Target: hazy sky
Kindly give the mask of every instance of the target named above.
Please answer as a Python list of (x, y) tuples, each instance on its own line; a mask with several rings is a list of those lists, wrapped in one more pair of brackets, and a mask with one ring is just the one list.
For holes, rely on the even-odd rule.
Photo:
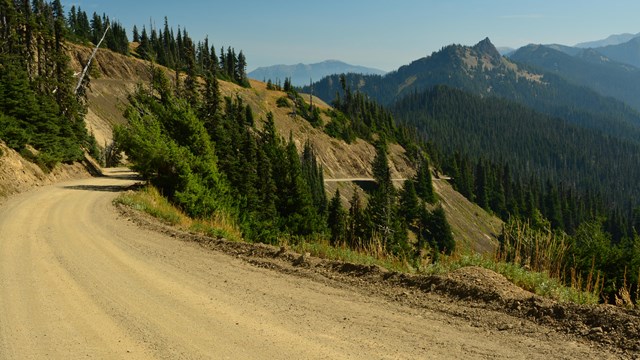
[(640, 32), (640, 0), (396, 0), (325, 0), (315, 1), (271, 0), (210, 1), (204, 0), (165, 1), (129, 0), (62, 0), (66, 12), (74, 5), (79, 6), (91, 16), (92, 12), (104, 13), (119, 21), (130, 31), (135, 23), (140, 27), (153, 21), (157, 27), (163, 27), (164, 16), (168, 16), (170, 25), (176, 30), (178, 26), (185, 27), (196, 42), (208, 34), (210, 41), (218, 48), (223, 45), (243, 51), (247, 57), (249, 72), (257, 67), (278, 64), (310, 63), (333, 59), (390, 71), (452, 43), (472, 45), (488, 36), (496, 46), (517, 47), (531, 43), (558, 43), (568, 45), (604, 38), (611, 34)]

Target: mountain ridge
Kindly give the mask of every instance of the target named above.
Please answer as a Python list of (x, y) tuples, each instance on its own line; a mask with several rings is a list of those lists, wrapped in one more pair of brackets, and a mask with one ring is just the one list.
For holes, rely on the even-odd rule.
[(640, 100), (636, 95), (640, 90), (640, 69), (611, 60), (596, 49), (582, 49), (574, 55), (569, 54), (561, 49), (549, 46), (532, 44), (521, 48), (511, 54), (510, 58), (518, 62), (534, 66), (543, 70), (555, 73), (577, 84), (591, 88), (603, 95), (613, 97), (630, 105), (640, 112)]
[[(439, 85), (445, 85), (485, 97), (494, 96), (514, 101), (546, 114), (563, 118), (567, 121), (623, 138), (640, 141), (640, 114), (623, 102), (603, 96), (591, 89), (568, 81), (556, 74), (537, 70), (529, 65), (516, 63), (501, 55), (487, 37), (474, 46), (449, 45), (429, 56), (418, 59), (383, 76), (373, 76), (349, 74), (345, 76), (346, 84), (353, 90), (361, 91), (382, 104), (390, 105), (415, 91), (421, 91)], [(326, 101), (331, 101), (341, 89), (341, 81), (338, 76), (332, 75), (312, 85), (315, 94)], [(306, 86), (302, 91), (311, 91)]]
[(611, 35), (604, 39), (584, 42), (579, 43), (574, 45), (573, 47), (578, 48), (595, 48), (607, 46), (612, 45), (616, 45), (624, 43), (629, 41), (636, 37), (640, 36), (640, 33), (633, 34), (631, 33), (625, 33), (621, 34), (615, 34)]
[(373, 68), (357, 65), (353, 65), (339, 60), (329, 59), (316, 63), (308, 64), (300, 63), (292, 65), (286, 65), (282, 64), (263, 67), (260, 67), (248, 73), (249, 77), (260, 81), (267, 80), (277, 81), (278, 80), (282, 81), (286, 78), (290, 78), (294, 86), (301, 86), (308, 85), (311, 79), (318, 80), (328, 75), (346, 73), (358, 73), (365, 74), (382, 75), (386, 73), (385, 71)]

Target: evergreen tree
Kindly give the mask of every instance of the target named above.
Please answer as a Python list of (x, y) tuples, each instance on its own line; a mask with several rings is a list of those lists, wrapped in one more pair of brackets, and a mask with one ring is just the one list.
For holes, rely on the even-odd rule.
[(397, 237), (403, 235), (397, 233), (396, 214), (396, 198), (395, 189), (392, 184), (391, 177), (386, 151), (385, 143), (379, 142), (376, 147), (376, 155), (372, 163), (372, 167), (374, 178), (376, 182), (376, 187), (369, 199), (369, 203), (367, 207), (367, 212), (370, 219), (372, 228), (371, 232), (379, 235), (381, 239), (383, 247), (389, 251), (397, 250)]
[(330, 230), (330, 240), (332, 246), (337, 246), (345, 239), (347, 231), (347, 214), (342, 205), (341, 196), (338, 188), (329, 203), (328, 216), (327, 222)]
[(358, 191), (356, 188), (349, 204), (350, 206), (347, 227), (347, 244), (354, 249), (363, 249), (371, 244), (369, 244), (371, 234), (369, 230), (370, 226), (367, 216), (363, 209), (363, 205)]
[(436, 197), (433, 187), (432, 181), (431, 172), (429, 168), (429, 162), (425, 156), (421, 162), (417, 170), (414, 182), (415, 182), (415, 190), (418, 196), (424, 201), (431, 204), (435, 203)]
[(322, 166), (318, 164), (315, 153), (308, 139), (303, 149), (302, 162), (302, 174), (310, 190), (314, 206), (317, 212), (321, 217), (325, 216), (327, 209), (327, 203)]
[(430, 215), (428, 229), (431, 242), (435, 245), (438, 250), (450, 255), (455, 249), (455, 243), (450, 226), (446, 218), (446, 215), (442, 206), (438, 206)]
[(281, 208), (282, 219), (284, 222), (284, 228), (294, 235), (309, 235), (320, 230), (321, 226), (317, 213), (314, 208), (312, 196), (304, 179), (301, 166), (300, 158), (292, 138), (291, 137), (286, 147), (286, 160), (285, 187), (280, 190), (282, 196), (279, 197), (282, 203)]
[(409, 225), (410, 229), (413, 225), (414, 221), (418, 219), (421, 206), (412, 180), (405, 180), (403, 188), (400, 194), (399, 207), (398, 214), (404, 219), (405, 223)]
[(133, 42), (139, 43), (140, 41), (140, 35), (138, 29), (136, 25), (134, 25), (133, 28)]

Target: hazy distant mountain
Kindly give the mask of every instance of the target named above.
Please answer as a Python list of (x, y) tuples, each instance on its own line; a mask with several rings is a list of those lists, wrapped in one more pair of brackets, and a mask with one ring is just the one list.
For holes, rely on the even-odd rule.
[[(567, 80), (555, 72), (538, 70), (526, 64), (520, 65), (500, 55), (488, 38), (471, 47), (456, 45), (447, 46), (429, 56), (417, 60), (383, 76), (361, 75), (346, 75), (346, 82), (353, 91), (357, 90), (384, 104), (389, 105), (416, 91), (423, 91), (438, 85), (445, 85), (463, 90), (484, 97), (493, 96), (515, 101), (544, 113), (561, 118), (584, 127), (593, 128), (608, 134), (638, 141), (640, 137), (640, 114), (623, 102), (603, 96), (591, 89)], [(342, 91), (339, 76), (329, 76), (312, 86), (315, 94), (327, 101), (333, 101), (336, 93)]]
[(640, 68), (640, 37), (635, 37), (629, 41), (624, 43), (596, 48), (598, 52), (615, 61), (631, 65)]
[(636, 34), (625, 33), (621, 34), (612, 35), (602, 40), (592, 41), (580, 43), (575, 45), (574, 47), (581, 48), (597, 48), (606, 46), (615, 45), (621, 44), (629, 41), (634, 38), (640, 36), (640, 33)]
[(531, 65), (543, 70), (557, 74), (576, 84), (587, 86), (606, 96), (610, 96), (625, 102), (640, 112), (640, 99), (637, 95), (640, 91), (640, 69), (613, 61), (594, 49), (584, 49), (572, 56), (552, 46), (538, 45), (529, 45), (519, 49), (510, 55), (511, 60)]
[(575, 56), (581, 53), (583, 50), (582, 48), (572, 47), (564, 45), (558, 44), (549, 44), (543, 46), (560, 51), (571, 56)]
[(516, 49), (509, 47), (498, 47), (496, 48), (501, 55), (505, 56), (515, 51)]
[(336, 60), (328, 60), (319, 63), (311, 64), (283, 65), (277, 65), (266, 67), (260, 67), (248, 74), (249, 77), (261, 81), (270, 79), (274, 82), (278, 80), (284, 81), (287, 77), (291, 78), (293, 86), (301, 86), (308, 85), (310, 80), (317, 81), (328, 75), (348, 73), (383, 75), (387, 72), (381, 70), (362, 66), (352, 65)]

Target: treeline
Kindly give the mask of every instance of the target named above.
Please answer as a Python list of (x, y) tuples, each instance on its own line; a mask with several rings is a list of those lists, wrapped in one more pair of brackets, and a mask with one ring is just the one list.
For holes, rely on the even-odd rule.
[(104, 46), (112, 51), (126, 55), (129, 55), (129, 42), (126, 29), (117, 21), (112, 21), (105, 13), (101, 16), (94, 12), (90, 21), (87, 14), (80, 7), (76, 8), (73, 4), (68, 14), (66, 21), (70, 35), (69, 40), (82, 43), (90, 42), (97, 45), (109, 25), (109, 31), (105, 34)]
[(373, 141), (373, 135), (376, 134), (389, 141), (396, 141), (396, 131), (395, 122), (390, 112), (383, 107), (378, 103), (369, 99), (366, 95), (359, 91), (353, 92), (346, 82), (345, 75), (340, 75), (341, 88), (342, 92), (336, 92), (333, 104), (335, 110), (329, 112), (332, 121), (327, 124), (325, 131), (331, 136), (345, 140), (347, 142), (352, 142), (357, 138), (361, 138), (369, 141)]
[(62, 6), (59, 0), (49, 3), (39, 0), (35, 0), (32, 4), (7, 1), (0, 2), (0, 11), (2, 22), (0, 29), (0, 138), (10, 147), (18, 151), (25, 157), (34, 161), (44, 169), (49, 170), (58, 163), (77, 161), (83, 159), (83, 151), (87, 149), (96, 153), (95, 141), (87, 132), (84, 122), (85, 107), (82, 98), (74, 94), (75, 82), (64, 45), (67, 35), (67, 29)]
[(242, 51), (236, 53), (235, 49), (221, 47), (218, 56), (214, 46), (209, 44), (208, 37), (196, 44), (185, 29), (178, 28), (176, 33), (169, 25), (166, 17), (163, 29), (157, 29), (151, 25), (149, 31), (144, 25), (140, 33), (136, 25), (133, 29), (133, 41), (139, 43), (137, 50), (138, 55), (142, 58), (179, 71), (184, 71), (191, 63), (195, 64), (196, 74), (203, 75), (208, 71), (213, 70), (218, 78), (236, 83), (244, 87), (250, 87), (246, 71), (247, 63), (246, 58)]

